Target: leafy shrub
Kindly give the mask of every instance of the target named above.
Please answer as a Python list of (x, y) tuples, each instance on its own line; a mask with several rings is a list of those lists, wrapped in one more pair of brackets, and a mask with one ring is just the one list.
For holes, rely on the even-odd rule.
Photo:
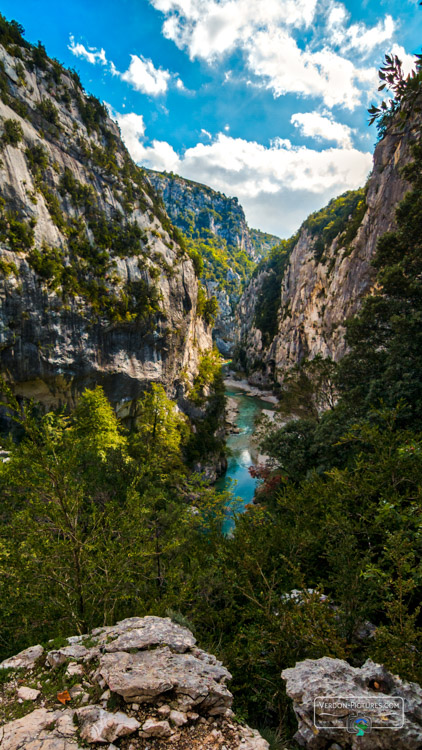
[(33, 47), (32, 52), (32, 61), (34, 66), (42, 70), (47, 70), (48, 66), (48, 59), (46, 51), (44, 45), (39, 41), (37, 45)]
[(3, 276), (7, 277), (12, 274), (14, 274), (17, 278), (18, 274), (18, 269), (15, 263), (13, 262), (9, 262), (1, 258), (0, 261), (0, 272)]
[(62, 282), (64, 270), (64, 256), (61, 250), (57, 248), (53, 248), (44, 243), (41, 249), (36, 248), (32, 249), (27, 258), (29, 264), (46, 283), (48, 287), (55, 290), (59, 288)]
[(95, 197), (93, 189), (90, 185), (83, 184), (76, 179), (70, 169), (66, 167), (60, 181), (60, 192), (63, 197), (67, 194), (71, 197), (73, 205), (76, 207), (82, 207), (86, 209), (95, 204)]
[(57, 108), (51, 100), (47, 98), (43, 98), (38, 104), (37, 107), (43, 117), (51, 124), (60, 129), (59, 113)]
[(9, 212), (3, 212), (0, 217), (0, 239), (8, 243), (11, 249), (18, 252), (27, 250), (32, 247), (34, 240), (34, 231), (32, 226), (24, 221), (19, 220), (16, 214)]
[(10, 45), (16, 45), (27, 48), (31, 45), (23, 39), (24, 30), (23, 26), (14, 20), (8, 22), (4, 16), (0, 13), (0, 43), (7, 48)]
[(45, 183), (41, 183), (40, 188), (43, 195), (49, 211), (51, 217), (58, 228), (63, 231), (67, 225), (65, 218), (62, 212), (59, 200), (56, 194), (48, 188), (48, 187)]
[(5, 145), (9, 144), (15, 146), (22, 141), (23, 137), (23, 132), (21, 124), (16, 120), (12, 119), (8, 119), (4, 121), (4, 131), (2, 137), (2, 143)]
[(83, 122), (89, 133), (92, 131), (100, 132), (100, 126), (103, 125), (108, 115), (106, 107), (98, 98), (93, 95), (85, 95), (83, 98), (78, 92), (75, 98), (80, 115)]
[(46, 151), (41, 144), (36, 143), (30, 146), (25, 150), (25, 154), (28, 160), (29, 168), (33, 174), (41, 173), (47, 168), (48, 164), (48, 155)]

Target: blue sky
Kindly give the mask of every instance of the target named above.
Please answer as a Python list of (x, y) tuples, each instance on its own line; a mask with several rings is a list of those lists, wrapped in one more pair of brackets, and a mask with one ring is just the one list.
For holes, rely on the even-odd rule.
[(1, 11), (8, 19), (15, 18), (24, 26), (29, 41), (42, 40), (49, 54), (79, 72), (85, 89), (106, 102), (120, 126), (125, 142), (137, 162), (153, 168), (170, 170), (240, 198), (250, 225), (288, 237), (310, 212), (324, 205), (332, 196), (363, 184), (370, 169), (376, 132), (367, 126), (367, 106), (377, 98), (377, 69), (386, 51), (395, 51), (410, 69), (413, 54), (420, 51), (422, 12), (415, 0), (243, 0), (77, 0), (19, 0), (1, 0)]

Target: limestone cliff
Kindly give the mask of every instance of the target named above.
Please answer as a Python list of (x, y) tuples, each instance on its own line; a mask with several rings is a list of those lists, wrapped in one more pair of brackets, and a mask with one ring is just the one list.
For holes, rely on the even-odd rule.
[(233, 311), (245, 284), (259, 259), (275, 244), (279, 242), (279, 238), (248, 227), (243, 209), (236, 198), (231, 198), (206, 186), (170, 173), (163, 173), (147, 170), (150, 181), (163, 198), (166, 209), (172, 221), (182, 232), (188, 247), (199, 254), (204, 265), (202, 277), (209, 296), (214, 296), (218, 299), (219, 309), (214, 329), (215, 341), (222, 354), (228, 354), (232, 351), (235, 339), (235, 323)]
[[(402, 131), (393, 123), (375, 149), (373, 169), (365, 189), (348, 193), (305, 221), (297, 235), (286, 244), (289, 257), (280, 276), (273, 321), (275, 330), (268, 326), (268, 332), (259, 327), (262, 299), (266, 297), (268, 287), (276, 278), (274, 270), (269, 263), (264, 263), (243, 294), (237, 310), (238, 340), (238, 356), (253, 383), (281, 382), (286, 369), (298, 363), (305, 357), (312, 358), (318, 354), (339, 360), (345, 352), (345, 321), (358, 310), (363, 298), (372, 291), (376, 272), (371, 263), (379, 237), (394, 227), (395, 209), (409, 187), (401, 176), (400, 170), (411, 158), (411, 146), (415, 132), (420, 128), (420, 115), (415, 114)], [(343, 211), (349, 204), (351, 213)], [(333, 235), (332, 226), (339, 228)]]
[(122, 142), (117, 125), (110, 120), (102, 103), (84, 93), (77, 75), (48, 58), (42, 45), (32, 47), (15, 28), (1, 37), (0, 54), (0, 365), (2, 373), (20, 395), (33, 396), (48, 406), (74, 400), (84, 387), (99, 382), (123, 416), (129, 404), (152, 381), (163, 383), (171, 397), (181, 397), (197, 371), (201, 353), (211, 347), (211, 330), (197, 313), (198, 283), (192, 261), (178, 243), (175, 230), (143, 171), (134, 164)]
[(211, 234), (224, 240), (227, 248), (235, 248), (245, 251), (251, 258), (255, 258), (259, 254), (253, 244), (243, 209), (236, 198), (229, 198), (223, 194), (205, 185), (191, 181), (171, 173), (162, 173), (151, 170), (146, 170), (150, 180), (156, 189), (161, 194), (168, 213), (175, 225), (191, 236), (192, 228), (201, 235), (201, 230), (205, 230)]

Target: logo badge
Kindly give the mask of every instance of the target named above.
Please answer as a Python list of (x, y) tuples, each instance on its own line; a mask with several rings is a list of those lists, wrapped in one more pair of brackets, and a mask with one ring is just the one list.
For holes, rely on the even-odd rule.
[(358, 737), (362, 737), (366, 734), (370, 733), (372, 729), (372, 721), (370, 717), (361, 715), (349, 715), (347, 723), (347, 731), (352, 734), (356, 734)]

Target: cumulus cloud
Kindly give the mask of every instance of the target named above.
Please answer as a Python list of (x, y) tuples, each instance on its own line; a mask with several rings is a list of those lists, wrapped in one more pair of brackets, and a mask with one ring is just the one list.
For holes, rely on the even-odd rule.
[(144, 145), (145, 127), (143, 116), (135, 113), (120, 114), (109, 107), (110, 114), (117, 122), (120, 128), (123, 139), (132, 157), (136, 162), (150, 167), (154, 169), (171, 171), (177, 168), (179, 163), (179, 157), (170, 144), (164, 141), (153, 140), (150, 146)]
[(406, 53), (405, 49), (401, 46), (397, 44), (394, 44), (391, 49), (391, 53), (396, 56), (401, 60), (402, 64), (403, 71), (406, 77), (415, 67), (415, 56)]
[(369, 27), (363, 22), (349, 24), (350, 15), (343, 4), (331, 1), (326, 17), (326, 22), (327, 34), (326, 39), (330, 41), (331, 45), (342, 48), (343, 52), (356, 51), (365, 56), (373, 52), (373, 50), (379, 48), (392, 38), (396, 29), (396, 25), (391, 15), (387, 14), (384, 19), (380, 19), (375, 26)]
[(395, 23), (391, 15), (387, 15), (384, 20), (379, 21), (376, 26), (368, 29), (363, 23), (353, 24), (347, 31), (347, 38), (350, 48), (354, 49), (361, 53), (367, 54), (373, 50), (391, 39), (396, 28)]
[(351, 138), (353, 131), (349, 126), (335, 121), (329, 113), (321, 114), (315, 111), (307, 113), (296, 113), (292, 115), (291, 121), (300, 131), (303, 136), (324, 140), (333, 141), (346, 148), (351, 147), (352, 143)]
[(68, 48), (75, 56), (82, 58), (93, 64), (102, 63), (100, 64), (107, 65), (108, 63), (105, 51), (102, 47), (101, 51), (96, 48), (87, 48), (81, 43), (76, 43), (73, 35), (70, 35), (70, 41)]
[(100, 63), (108, 68), (112, 75), (119, 77), (130, 85), (136, 90), (150, 96), (158, 96), (166, 93), (170, 85), (174, 84), (179, 91), (186, 91), (185, 87), (181, 79), (175, 74), (161, 68), (156, 68), (152, 60), (148, 59), (141, 55), (131, 55), (131, 61), (128, 69), (124, 72), (119, 72), (114, 63), (108, 60), (104, 49), (99, 50), (94, 47), (86, 48), (82, 43), (76, 43), (74, 38), (71, 34), (68, 47), (75, 56), (85, 59), (92, 64), (96, 64)]
[(322, 206), (331, 198), (348, 189), (352, 189), (364, 184), (372, 163), (372, 155), (344, 145), (319, 151), (303, 146), (293, 146), (288, 139), (276, 139), (267, 146), (258, 143), (220, 133), (209, 143), (199, 143), (178, 155), (168, 142), (154, 140), (150, 145), (147, 141), (143, 118), (133, 113), (120, 115), (115, 113), (122, 135), (131, 154), (138, 163), (153, 169), (173, 171), (187, 178), (204, 183), (228, 195), (237, 196), (244, 207), (250, 225), (260, 227), (281, 236), (287, 236), (294, 232), (308, 213)]
[[(359, 104), (368, 91), (376, 88), (376, 69), (356, 60), (356, 51), (363, 58), (391, 38), (396, 28), (392, 17), (387, 15), (371, 28), (362, 23), (350, 24), (350, 16), (343, 3), (327, 0), (148, 0), (156, 9), (164, 14), (163, 34), (180, 48), (187, 51), (191, 59), (199, 58), (211, 63), (234, 50), (240, 50), (244, 55), (249, 72), (277, 97), (287, 93), (318, 97), (329, 107), (338, 105), (353, 109)], [(297, 30), (309, 30), (309, 42), (305, 47), (299, 46), (296, 40)]]
[(171, 73), (160, 68), (156, 68), (151, 60), (144, 58), (143, 56), (131, 55), (131, 62), (128, 70), (121, 75), (122, 80), (126, 81), (138, 91), (154, 96), (167, 92), (169, 82), (171, 79)]

